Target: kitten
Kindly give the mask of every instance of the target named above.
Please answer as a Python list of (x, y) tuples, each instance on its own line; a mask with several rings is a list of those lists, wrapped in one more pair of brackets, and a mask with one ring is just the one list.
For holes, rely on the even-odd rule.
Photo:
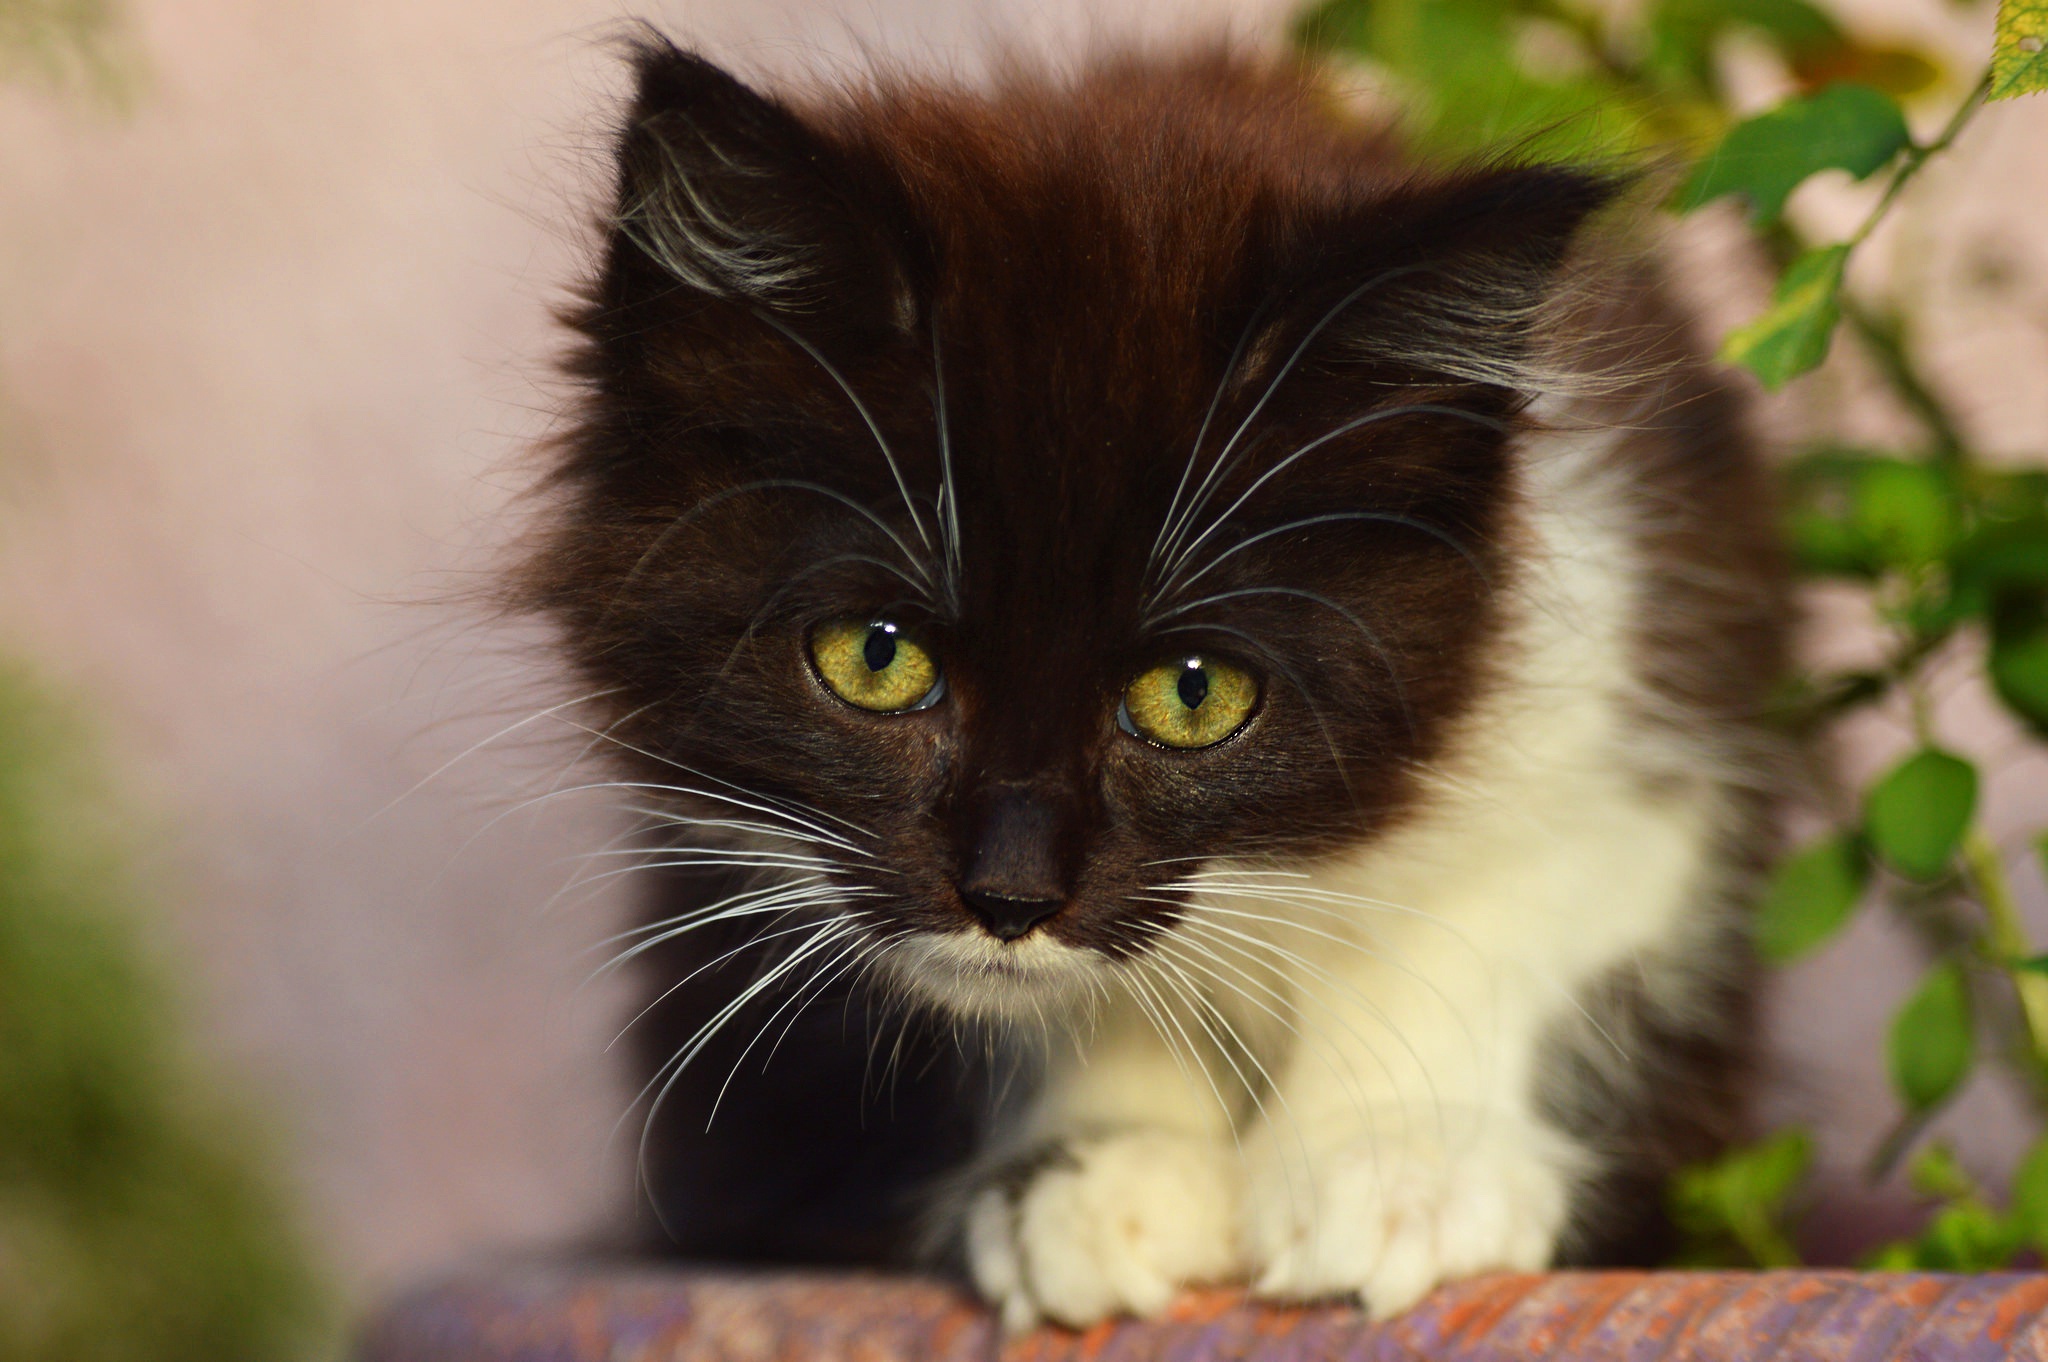
[(1107, 61), (1069, 78), (1010, 73), (981, 91), (893, 78), (799, 98), (764, 97), (701, 58), (645, 40), (600, 267), (574, 322), (582, 414), (560, 451), (554, 517), (517, 584), (520, 602), (549, 616), (656, 831), (658, 892), (636, 949), (648, 964), (644, 1169), (655, 1212), (684, 1252), (732, 1258), (891, 1262), (936, 1243), (1015, 1327), (1158, 1311), (1182, 1284), (1243, 1282), (1274, 1300), (1347, 1296), (1394, 1313), (1448, 1277), (1654, 1254), (1661, 1179), (1725, 1142), (1740, 1120), (1752, 1011), (1743, 904), (1759, 869), (1778, 745), (1763, 715), (1783, 657), (1782, 583), (1763, 483), (1731, 398), (1691, 354), (1649, 271), (1609, 227), (1625, 184), (1564, 166), (1422, 164), (1337, 114), (1311, 74), (1224, 57)]

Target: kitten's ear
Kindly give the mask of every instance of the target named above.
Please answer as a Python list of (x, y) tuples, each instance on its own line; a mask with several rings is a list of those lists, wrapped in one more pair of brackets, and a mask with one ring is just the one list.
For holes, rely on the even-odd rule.
[(754, 91), (712, 62), (650, 37), (633, 50), (638, 91), (620, 145), (613, 262), (615, 267), (652, 266), (672, 285), (728, 301), (785, 312), (866, 313), (871, 320), (907, 326), (915, 310), (901, 253), (902, 223), (883, 186), (865, 182), (843, 155), (780, 102)]
[(1585, 283), (1572, 272), (1573, 244), (1590, 220), (1629, 187), (1623, 178), (1563, 167), (1516, 167), (1483, 171), (1410, 191), (1399, 198), (1347, 216), (1339, 244), (1319, 253), (1315, 302), (1329, 317), (1334, 356), (1519, 389), (1541, 389), (1563, 380), (1558, 370), (1559, 333), (1585, 317)]

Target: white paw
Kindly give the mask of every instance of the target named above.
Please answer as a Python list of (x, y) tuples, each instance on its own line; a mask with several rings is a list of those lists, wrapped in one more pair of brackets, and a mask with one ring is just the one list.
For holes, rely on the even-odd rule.
[(1535, 1271), (1548, 1265), (1568, 1211), (1571, 1157), (1563, 1142), (1546, 1131), (1518, 1125), (1513, 1130), (1457, 1140), (1358, 1137), (1308, 1157), (1281, 1155), (1277, 1138), (1258, 1165), (1247, 1210), (1248, 1251), (1258, 1273), (1254, 1290), (1262, 1296), (1293, 1300), (1356, 1295), (1379, 1318), (1401, 1313), (1441, 1283), (1492, 1270)]
[(1239, 1166), (1233, 1149), (1213, 1141), (1150, 1130), (1064, 1143), (1018, 1183), (988, 1186), (973, 1197), (966, 1219), (966, 1247), (973, 1280), (984, 1297), (999, 1308), (1006, 1331), (1019, 1332), (1046, 1318), (1081, 1328), (1114, 1314), (1156, 1315), (1185, 1284), (1223, 1280), (1239, 1273)]

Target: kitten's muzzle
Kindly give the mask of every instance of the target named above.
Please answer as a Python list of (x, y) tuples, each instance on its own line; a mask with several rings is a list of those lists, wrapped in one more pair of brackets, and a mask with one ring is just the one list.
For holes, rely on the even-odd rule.
[(984, 792), (969, 823), (967, 864), (957, 883), (958, 895), (971, 914), (997, 939), (1007, 942), (1021, 937), (1062, 909), (1070, 895), (1065, 850), (1067, 829), (1054, 804), (1026, 785), (996, 784)]
[(994, 893), (971, 891), (964, 887), (960, 889), (961, 899), (986, 929), (999, 940), (1008, 942), (1026, 935), (1039, 923), (1057, 913), (1063, 905), (1064, 899), (1030, 899), (1014, 898)]

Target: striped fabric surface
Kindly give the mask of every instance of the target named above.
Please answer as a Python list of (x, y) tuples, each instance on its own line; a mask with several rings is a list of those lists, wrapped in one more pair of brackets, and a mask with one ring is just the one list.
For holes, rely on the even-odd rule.
[(1277, 1309), (1249, 1305), (1235, 1292), (1189, 1295), (1163, 1321), (1110, 1323), (1081, 1333), (1049, 1329), (1005, 1342), (981, 1309), (942, 1283), (878, 1276), (591, 1268), (534, 1270), (464, 1278), (415, 1293), (382, 1314), (364, 1337), (362, 1362), (927, 1362), (1391, 1362), (1396, 1359), (1441, 1359), (1445, 1362), (1664, 1362), (1886, 1362), (1959, 1362), (2012, 1357), (2048, 1359), (2048, 1274), (1948, 1275), (1797, 1271), (1754, 1273), (1567, 1273), (1486, 1277), (1444, 1288), (1408, 1314), (1379, 1323), (1348, 1307)]

